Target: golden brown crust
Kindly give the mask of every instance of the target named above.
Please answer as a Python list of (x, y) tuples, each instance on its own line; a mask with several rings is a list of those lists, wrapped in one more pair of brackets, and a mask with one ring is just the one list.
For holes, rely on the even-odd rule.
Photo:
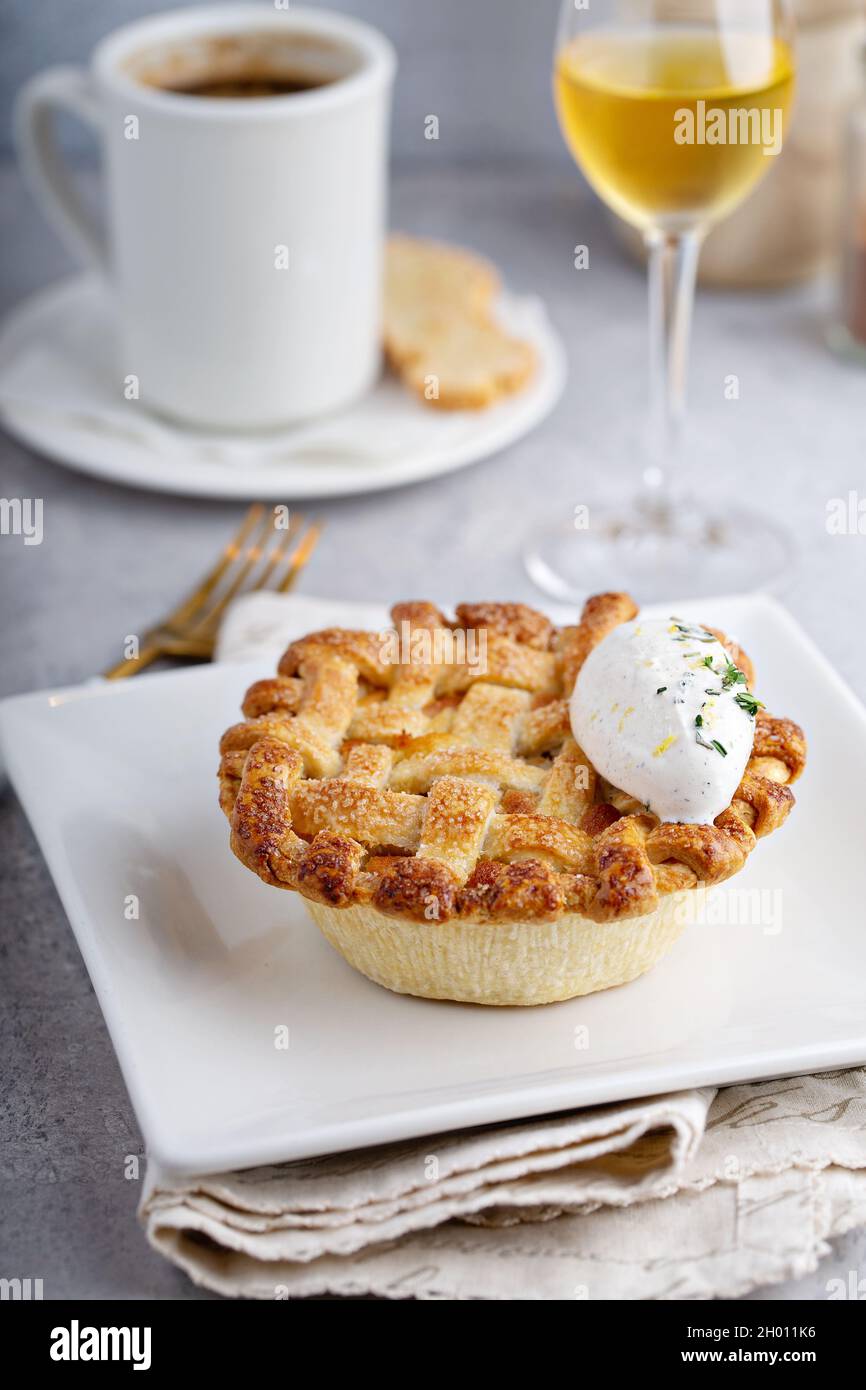
[(371, 903), (380, 911), (388, 915), (407, 917), (413, 920), (446, 920), (454, 915), (457, 894), (454, 879), (448, 870), (440, 864), (412, 858), (396, 858), (382, 870)]
[(471, 919), (508, 921), (553, 920), (561, 914), (566, 904), (564, 876), (555, 874), (549, 867), (533, 859), (505, 864), (492, 860), (481, 861), (460, 896), (459, 907), (460, 915)]
[(381, 642), (378, 634), (365, 631), (355, 631), (339, 629), (328, 629), (307, 636), (291, 644), (279, 662), (278, 671), (280, 676), (289, 677), (299, 674), (303, 660), (310, 657), (327, 663), (333, 656), (338, 656), (355, 665), (360, 675), (375, 684), (387, 684), (388, 668), (381, 659)]
[(354, 885), (363, 857), (363, 849), (357, 842), (323, 830), (319, 833), (303, 854), (298, 866), (297, 887), (308, 898), (337, 907), (346, 906), (354, 900)]
[(598, 836), (595, 842), (595, 854), (598, 891), (591, 905), (592, 915), (599, 920), (642, 915), (655, 909), (658, 902), (655, 878), (646, 848), (647, 817), (629, 817), (621, 818)]
[(692, 870), (698, 880), (709, 885), (722, 881), (739, 871), (754, 843), (754, 838), (735, 815), (723, 824), (705, 825), (664, 823), (655, 828), (648, 837), (647, 850), (658, 862), (674, 860), (685, 865)]
[(276, 738), (266, 738), (252, 744), (246, 756), (241, 783), (232, 810), (231, 848), (240, 860), (266, 881), (276, 884), (293, 881), (294, 860), (302, 844), (292, 829), (290, 789), (302, 775), (303, 763), (298, 753)]
[(753, 758), (773, 758), (782, 763), (787, 770), (787, 782), (793, 782), (800, 776), (805, 765), (807, 751), (805, 738), (802, 729), (791, 720), (772, 716), (762, 710), (757, 714)]
[[(522, 604), (463, 604), (452, 623), (433, 605), (419, 600), (394, 606), (392, 617), (398, 634), (430, 638), (389, 658), (385, 635), (334, 629), (312, 634), (289, 646), (276, 677), (254, 683), (243, 702), (244, 721), (229, 728), (221, 740), (220, 803), (231, 824), (231, 849), (243, 863), (267, 882), (334, 908), (368, 905), (386, 915), (420, 923), (550, 921), (575, 911), (599, 923), (651, 914), (665, 895), (726, 879), (741, 869), (757, 840), (781, 826), (794, 802), (788, 784), (801, 775), (806, 755), (805, 738), (796, 723), (759, 711), (752, 756), (732, 803), (711, 826), (659, 823), (628, 796), (600, 779), (571, 735), (567, 701), (578, 670), (596, 643), (638, 611), (628, 595), (612, 593), (591, 597), (575, 627), (556, 630), (545, 616)], [(487, 662), (438, 655), (434, 638), (470, 633), (483, 637)], [(718, 633), (739, 668), (751, 673), (748, 656)]]
[(498, 633), (537, 650), (545, 651), (550, 647), (555, 630), (554, 625), (542, 614), (523, 603), (476, 603), (457, 605), (455, 610), (460, 624), (463, 628), (476, 628)]
[(748, 686), (751, 687), (754, 683), (754, 670), (751, 660), (741, 647), (720, 630), (706, 625), (706, 630), (716, 637), (720, 644), (725, 648), (734, 664), (745, 674)]
[(298, 709), (303, 691), (303, 681), (295, 678), (277, 676), (255, 682), (247, 691), (242, 706), (242, 713), (246, 719), (255, 719), (268, 714), (279, 713), (295, 714)]
[(562, 629), (560, 643), (563, 659), (563, 684), (567, 693), (572, 690), (578, 674), (591, 650), (616, 627), (634, 618), (638, 612), (637, 606), (627, 593), (605, 593), (590, 597), (584, 605), (579, 626)]

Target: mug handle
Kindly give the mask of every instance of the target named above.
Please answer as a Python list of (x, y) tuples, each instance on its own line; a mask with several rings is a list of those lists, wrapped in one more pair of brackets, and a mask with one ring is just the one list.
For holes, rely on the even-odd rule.
[(74, 67), (59, 66), (36, 75), (25, 84), (17, 97), (15, 111), (15, 143), (21, 170), (43, 212), (69, 250), (87, 264), (106, 272), (109, 264), (105, 234), (87, 210), (55, 140), (54, 119), (57, 112), (69, 112), (100, 135), (102, 126), (100, 110), (87, 72)]

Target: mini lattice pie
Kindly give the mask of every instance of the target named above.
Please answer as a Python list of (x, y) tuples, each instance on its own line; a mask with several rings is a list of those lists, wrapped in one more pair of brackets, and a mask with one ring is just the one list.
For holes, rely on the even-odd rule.
[[(697, 885), (713, 885), (740, 871), (757, 840), (779, 827), (794, 804), (789, 786), (803, 771), (806, 744), (798, 725), (751, 706), (755, 736), (745, 771), (731, 803), (710, 825), (663, 822), (593, 769), (572, 735), (568, 701), (582, 666), (599, 643), (638, 612), (627, 594), (601, 594), (589, 600), (576, 627), (555, 628), (545, 616), (522, 604), (460, 604), (453, 622), (429, 602), (400, 603), (391, 611), (395, 630), (381, 633), (332, 629), (307, 636), (288, 647), (275, 677), (254, 683), (243, 702), (244, 720), (223, 734), (219, 793), (236, 857), (269, 885), (299, 891), (325, 937), (365, 976), (393, 990), (422, 996), (502, 1005), (552, 1002), (628, 982), (656, 964), (689, 920), (682, 903)], [(746, 655), (717, 633), (742, 681), (752, 672)]]

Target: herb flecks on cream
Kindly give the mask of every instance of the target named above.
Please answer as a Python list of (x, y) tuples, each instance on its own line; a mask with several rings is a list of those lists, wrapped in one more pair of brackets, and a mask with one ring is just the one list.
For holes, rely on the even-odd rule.
[(709, 824), (731, 803), (752, 751), (756, 715), (761, 703), (747, 690), (747, 681), (716, 637), (702, 627), (674, 618), (643, 619), (618, 626), (588, 656), (577, 678), (570, 706), (571, 726), (576, 739), (597, 771), (611, 784), (641, 802), (662, 821)]

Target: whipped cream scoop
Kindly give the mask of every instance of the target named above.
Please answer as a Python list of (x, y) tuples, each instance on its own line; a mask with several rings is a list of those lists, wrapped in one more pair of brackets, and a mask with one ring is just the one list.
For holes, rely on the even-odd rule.
[(703, 627), (675, 618), (638, 618), (616, 628), (591, 651), (577, 677), (570, 705), (570, 720), (574, 736), (599, 774), (615, 787), (639, 800), (662, 821), (709, 825), (731, 803), (752, 751), (756, 714), (760, 704), (748, 690), (745, 677), (718, 640)]

